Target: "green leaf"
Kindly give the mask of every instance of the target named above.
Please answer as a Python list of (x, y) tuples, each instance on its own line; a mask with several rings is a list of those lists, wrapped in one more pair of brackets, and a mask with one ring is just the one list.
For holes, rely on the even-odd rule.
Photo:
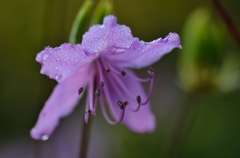
[(91, 22), (91, 25), (96, 24), (101, 24), (103, 21), (103, 19), (106, 15), (113, 14), (113, 5), (112, 0), (100, 0), (100, 1), (97, 6), (93, 14)]
[(82, 36), (85, 31), (86, 22), (87, 16), (88, 16), (93, 5), (93, 4), (92, 0), (85, 0), (85, 1), (81, 7), (80, 8), (74, 22), (72, 26), (71, 32), (70, 33), (69, 42), (73, 44), (80, 43), (81, 41)]

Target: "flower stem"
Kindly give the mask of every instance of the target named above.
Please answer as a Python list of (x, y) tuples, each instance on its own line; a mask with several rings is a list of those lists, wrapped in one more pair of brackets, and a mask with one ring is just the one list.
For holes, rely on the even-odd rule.
[(164, 157), (167, 158), (174, 158), (179, 157), (181, 150), (184, 146), (185, 141), (186, 143), (187, 134), (189, 134), (190, 128), (193, 122), (194, 117), (193, 117), (197, 109), (197, 106), (195, 105), (194, 104), (198, 95), (198, 93), (194, 92), (188, 92), (182, 101), (182, 106), (179, 108), (181, 108), (180, 113), (178, 113), (176, 117), (176, 122), (175, 120), (174, 124), (170, 137), (169, 141), (167, 144), (167, 149), (166, 149)]
[(227, 26), (227, 27), (235, 40), (240, 47), (240, 35), (236, 27), (235, 26), (235, 25), (231, 18), (227, 13), (222, 4), (220, 1), (221, 0), (212, 0), (214, 6), (224, 21)]
[[(82, 132), (82, 136), (80, 137), (81, 141), (80, 139), (80, 145), (79, 158), (86, 158), (87, 154), (88, 147), (90, 135), (90, 129), (92, 120), (90, 115), (88, 122), (89, 123), (85, 123), (85, 121), (84, 117), (82, 117), (83, 119), (81, 120), (83, 120), (81, 128)], [(85, 110), (83, 110), (83, 116), (85, 115)]]

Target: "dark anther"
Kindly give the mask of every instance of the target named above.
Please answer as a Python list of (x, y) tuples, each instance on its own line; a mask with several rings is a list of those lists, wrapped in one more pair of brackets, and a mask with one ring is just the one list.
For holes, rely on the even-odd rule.
[(95, 92), (95, 96), (98, 97), (101, 95), (101, 89), (98, 88)]
[(136, 99), (139, 105), (141, 102), (141, 97), (138, 95), (136, 98)]
[(126, 74), (126, 73), (123, 69), (121, 72), (122, 77), (123, 76), (127, 75)]
[(118, 101), (118, 103), (117, 103), (121, 110), (122, 109), (124, 108), (124, 105), (122, 101)]
[(110, 72), (110, 69), (105, 70), (108, 72)]
[(151, 67), (148, 69), (153, 72), (154, 72), (154, 69)]
[(93, 111), (89, 109), (84, 113), (91, 113)]
[(128, 101), (124, 101), (123, 103), (125, 107), (126, 106), (129, 104)]
[(147, 72), (150, 78), (152, 78), (154, 74), (155, 73), (151, 70), (147, 70)]
[(101, 86), (103, 87), (105, 85), (105, 81), (101, 81)]
[(80, 95), (83, 91), (83, 87), (81, 87), (78, 91), (78, 95)]

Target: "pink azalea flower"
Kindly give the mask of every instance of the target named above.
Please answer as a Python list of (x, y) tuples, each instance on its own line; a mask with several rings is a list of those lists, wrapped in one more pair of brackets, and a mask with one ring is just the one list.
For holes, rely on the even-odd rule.
[[(138, 78), (129, 68), (142, 68), (150, 65), (156, 62), (165, 54), (176, 48), (181, 48), (179, 36), (175, 33), (170, 33), (165, 39), (160, 38), (151, 42), (145, 42), (133, 37), (130, 30), (127, 26), (117, 24), (114, 16), (110, 15), (105, 17), (102, 25), (94, 25), (83, 36), (82, 44), (73, 45), (71, 44), (63, 44), (59, 47), (53, 48), (47, 47), (36, 56), (36, 61), (42, 64), (41, 73), (46, 75), (59, 82), (53, 91), (50, 97), (47, 101), (39, 116), (36, 126), (30, 131), (32, 138), (46, 140), (51, 135), (58, 124), (60, 119), (70, 114), (83, 94), (84, 90), (88, 87), (87, 94), (85, 121), (87, 122), (90, 114), (95, 114), (98, 103), (99, 101), (105, 119), (111, 124), (115, 124), (121, 122), (133, 131), (142, 133), (147, 132), (152, 132), (155, 128), (155, 118), (150, 109), (149, 102), (152, 90), (154, 75), (154, 71), (150, 68), (148, 71), (149, 77), (145, 79)], [(150, 81), (150, 89), (148, 95), (146, 95), (140, 83)], [(115, 121), (113, 121), (109, 118), (105, 108), (104, 101), (106, 101), (110, 112)]]

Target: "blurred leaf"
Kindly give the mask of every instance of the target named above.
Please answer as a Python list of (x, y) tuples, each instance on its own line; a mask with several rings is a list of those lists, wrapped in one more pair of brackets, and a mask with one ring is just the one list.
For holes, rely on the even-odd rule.
[(85, 29), (87, 16), (89, 15), (91, 9), (93, 4), (92, 0), (85, 0), (83, 5), (80, 8), (74, 22), (70, 33), (69, 42), (73, 44), (76, 44), (81, 42), (81, 38), (83, 34), (86, 30)]

